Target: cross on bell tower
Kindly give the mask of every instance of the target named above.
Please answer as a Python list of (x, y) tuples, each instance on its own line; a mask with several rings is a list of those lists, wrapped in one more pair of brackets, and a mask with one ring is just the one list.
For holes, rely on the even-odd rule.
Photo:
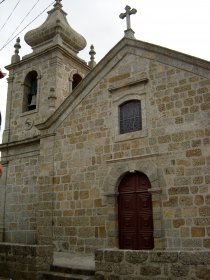
[(118, 16), (122, 19), (124, 19), (126, 16), (127, 29), (123, 32), (125, 32), (125, 37), (133, 39), (135, 39), (134, 33), (135, 33), (131, 28), (131, 24), (130, 17), (132, 14), (136, 14), (137, 12), (137, 10), (133, 8), (132, 10), (131, 7), (127, 5), (125, 8), (126, 13), (122, 13)]

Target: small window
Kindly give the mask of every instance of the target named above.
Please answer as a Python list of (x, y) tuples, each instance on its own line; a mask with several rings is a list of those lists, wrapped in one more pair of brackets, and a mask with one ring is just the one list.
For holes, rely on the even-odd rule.
[(131, 132), (138, 131), (142, 129), (142, 125), (141, 106), (141, 101), (139, 100), (132, 100), (124, 103), (119, 106), (119, 110), (120, 134), (128, 133)]
[(37, 105), (37, 72), (35, 71), (30, 71), (32, 72), (28, 73), (25, 79), (24, 84), (24, 90), (23, 107), (23, 112), (30, 111), (36, 109)]
[(74, 74), (73, 77), (72, 86), (72, 90), (81, 82), (82, 78), (79, 74)]

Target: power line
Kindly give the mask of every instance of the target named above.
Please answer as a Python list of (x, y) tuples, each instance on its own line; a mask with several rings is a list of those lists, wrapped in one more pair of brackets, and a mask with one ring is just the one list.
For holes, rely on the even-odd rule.
[(1, 4), (6, 0), (2, 0), (0, 3)]
[[(8, 21), (14, 12), (21, 0), (19, 0), (17, 4), (15, 6), (10, 14), (3, 25), (0, 30), (1, 31)], [(2, 3), (2, 2), (1, 1), (1, 3)]]
[(20, 23), (16, 28), (14, 31), (7, 40), (5, 44), (9, 41), (18, 29), (24, 21), (35, 7), (38, 3), (40, 0), (37, 0), (37, 1), (29, 11)]
[(18, 33), (11, 39), (3, 45), (3, 46), (0, 50), (1, 51), (12, 41), (19, 35), (31, 24), (40, 16), (56, 1), (54, 1), (49, 5), (37, 16), (26, 26)]

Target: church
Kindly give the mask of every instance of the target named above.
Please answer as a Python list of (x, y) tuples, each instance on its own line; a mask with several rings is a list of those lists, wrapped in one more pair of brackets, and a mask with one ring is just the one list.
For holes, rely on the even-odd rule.
[(127, 6), (120, 17), (128, 22), (124, 36), (105, 56), (97, 65), (94, 59), (95, 49), (91, 46), (89, 63), (79, 58), (79, 52), (86, 47), (86, 40), (69, 25), (60, 0), (56, 0), (53, 9), (49, 11), (46, 21), (39, 27), (25, 34), (25, 42), (32, 48), (32, 52), (20, 58), (19, 54), (20, 42), (18, 37), (15, 46), (15, 51), (10, 64), (5, 68), (9, 71), (5, 130), (0, 148), (4, 173), (0, 180), (0, 276), (10, 277), (15, 280), (24, 279), (36, 279), (38, 271), (49, 269), (55, 252), (72, 252), (88, 255), (95, 254), (96, 279), (209, 279), (210, 271), (210, 62), (155, 45), (137, 40), (131, 27), (130, 18), (137, 11)]

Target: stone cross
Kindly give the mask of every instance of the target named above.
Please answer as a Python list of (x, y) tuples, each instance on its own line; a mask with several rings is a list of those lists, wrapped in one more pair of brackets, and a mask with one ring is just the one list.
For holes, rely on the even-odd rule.
[(127, 5), (125, 8), (126, 12), (124, 13), (122, 13), (118, 16), (122, 19), (124, 19), (126, 17), (127, 26), (127, 30), (131, 29), (131, 26), (130, 17), (132, 14), (136, 14), (137, 12), (137, 10), (133, 8), (131, 11), (131, 7)]
[(62, 7), (62, 3), (61, 5), (62, 0), (56, 0), (54, 6), (55, 7)]

